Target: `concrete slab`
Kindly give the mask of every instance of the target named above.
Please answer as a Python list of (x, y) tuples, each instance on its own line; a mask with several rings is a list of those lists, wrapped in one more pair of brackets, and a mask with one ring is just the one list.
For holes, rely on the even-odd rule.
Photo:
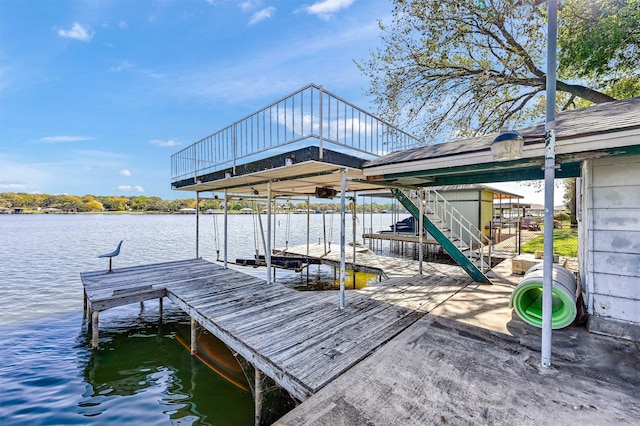
[(494, 286), (482, 285), (467, 288), (442, 304), (362, 362), (328, 385), (281, 419), (277, 425), (301, 425), (474, 424), (640, 424), (640, 347), (635, 343), (592, 334), (582, 326), (571, 326), (553, 333), (552, 368), (546, 369), (540, 363), (541, 330), (525, 323), (508, 309), (508, 300), (517, 280), (510, 276), (510, 264), (496, 268), (499, 276)]

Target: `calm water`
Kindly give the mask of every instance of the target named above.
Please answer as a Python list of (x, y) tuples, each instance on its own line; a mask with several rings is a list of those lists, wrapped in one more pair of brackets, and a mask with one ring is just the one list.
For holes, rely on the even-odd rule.
[[(191, 356), (180, 342), (179, 335), (188, 336), (188, 317), (166, 300), (163, 321), (159, 323), (157, 302), (147, 302), (142, 310), (138, 304), (102, 312), (100, 319), (101, 348), (97, 351), (88, 350), (86, 324), (82, 315), (82, 287), (79, 272), (106, 269), (109, 260), (96, 258), (98, 254), (112, 251), (120, 240), (124, 240), (120, 256), (114, 258), (114, 268), (191, 258), (195, 257), (195, 215), (0, 215), (0, 420), (0, 424), (171, 424), (253, 425), (253, 399), (239, 367), (224, 347), (212, 349), (213, 369)], [(254, 217), (250, 215), (229, 215), (229, 261), (239, 257), (251, 257), (260, 241), (253, 238)], [(276, 246), (306, 244), (306, 215), (282, 215), (275, 218)], [(222, 216), (200, 216), (200, 256), (213, 261), (218, 248), (222, 249)], [(326, 215), (327, 235), (336, 245), (339, 240), (339, 215)], [(322, 215), (312, 215), (311, 242), (317, 243), (323, 238)], [(388, 229), (391, 215), (373, 215), (373, 230)], [(279, 272), (278, 281), (295, 286), (301, 274)], [(356, 226), (358, 235), (362, 230), (360, 219)], [(351, 235), (350, 220), (348, 216), (347, 235)], [(366, 226), (371, 227), (371, 218), (366, 215)]]

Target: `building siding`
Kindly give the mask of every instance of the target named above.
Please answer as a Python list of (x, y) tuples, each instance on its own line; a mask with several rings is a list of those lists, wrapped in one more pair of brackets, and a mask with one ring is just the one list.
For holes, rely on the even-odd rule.
[[(580, 270), (589, 314), (598, 318), (589, 324), (591, 331), (609, 333), (614, 329), (618, 337), (629, 338), (637, 337), (640, 327), (640, 156), (625, 156), (621, 157), (586, 160), (583, 166), (582, 194), (584, 202), (580, 235), (581, 253)], [(615, 322), (616, 326), (607, 326), (606, 321)]]

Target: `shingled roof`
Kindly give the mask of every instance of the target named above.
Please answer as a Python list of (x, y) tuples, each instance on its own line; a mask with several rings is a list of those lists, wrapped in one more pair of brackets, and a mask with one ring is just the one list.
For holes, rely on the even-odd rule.
[[(556, 141), (574, 138), (640, 128), (640, 97), (594, 105), (587, 107), (558, 113), (556, 119)], [(429, 145), (408, 150), (395, 152), (365, 163), (365, 169), (378, 166), (423, 160), (488, 150), (497, 133), (472, 138), (447, 142), (434, 145)], [(545, 123), (540, 124), (518, 130), (525, 139), (525, 146), (539, 143), (543, 140), (545, 131)]]

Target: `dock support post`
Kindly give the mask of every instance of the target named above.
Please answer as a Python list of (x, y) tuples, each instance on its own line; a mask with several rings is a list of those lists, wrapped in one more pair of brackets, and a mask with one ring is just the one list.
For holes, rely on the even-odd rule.
[(86, 292), (86, 290), (83, 290), (83, 318), (87, 318), (88, 312), (88, 300)]
[(162, 322), (163, 314), (163, 297), (160, 297), (159, 300), (159, 321)]
[(225, 187), (224, 194), (224, 244), (223, 242), (224, 250), (224, 268), (227, 269), (228, 267), (228, 191)]
[(200, 200), (199, 197), (199, 191), (196, 191), (196, 243), (196, 258), (199, 258), (199, 209)]
[(307, 207), (307, 229), (306, 250), (306, 255), (309, 256), (310, 242), (310, 198), (308, 195), (307, 197), (306, 203)]
[(256, 367), (254, 367), (255, 371), (255, 399), (254, 403), (255, 411), (255, 426), (261, 426), (261, 418), (263, 399), (263, 385), (262, 374), (260, 370)]
[(353, 244), (352, 269), (353, 289), (356, 289), (356, 252), (357, 254), (356, 247), (356, 242), (357, 234), (356, 227), (357, 223), (356, 208), (356, 193), (354, 190), (353, 195), (352, 208), (353, 206), (352, 215), (352, 236)]
[(345, 243), (345, 195), (347, 183), (346, 175), (346, 171), (344, 168), (341, 173), (341, 209), (340, 213), (341, 217), (340, 226), (341, 231), (340, 232), (340, 303), (339, 305), (340, 309), (345, 309), (345, 303), (345, 254), (346, 250)]
[(198, 326), (197, 322), (195, 318), (191, 317), (190, 339), (190, 352), (193, 356), (197, 351), (197, 326)]
[(92, 349), (97, 349), (98, 347), (99, 333), (98, 327), (99, 319), (99, 311), (93, 311), (91, 315), (91, 319), (92, 327), (91, 325), (92, 343)]
[(272, 212), (272, 203), (271, 184), (270, 180), (267, 184), (267, 232), (266, 245), (265, 258), (267, 273), (267, 285), (271, 284), (271, 242), (272, 224), (271, 220)]

